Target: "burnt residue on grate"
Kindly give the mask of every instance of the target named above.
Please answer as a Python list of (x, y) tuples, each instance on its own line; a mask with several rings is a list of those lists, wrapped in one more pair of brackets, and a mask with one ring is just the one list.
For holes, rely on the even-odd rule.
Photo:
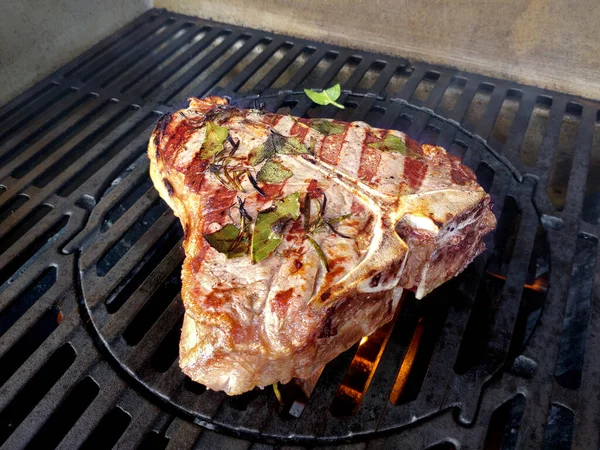
[[(588, 100), (440, 67), (151, 10), (0, 109), (0, 443), (7, 448), (38, 446), (150, 448), (247, 448), (365, 441), (376, 448), (599, 448), (600, 431), (600, 363), (593, 356), (599, 347), (597, 240), (600, 232), (600, 104)], [(396, 319), (327, 365), (308, 399), (294, 384), (282, 387), (284, 409), (269, 388), (233, 398), (208, 390), (183, 375), (176, 364), (183, 309), (179, 295), (182, 228), (151, 185), (145, 151), (148, 135), (159, 115), (185, 103), (186, 98), (210, 93), (226, 95), (239, 105), (293, 115), (367, 121), (371, 125), (402, 130), (421, 142), (440, 145), (475, 170), (479, 181), (492, 196), (499, 229), (485, 241), (489, 249), (460, 275), (420, 302), (406, 293)], [(324, 88), (340, 82), (345, 110), (314, 105), (301, 93), (303, 88)]]

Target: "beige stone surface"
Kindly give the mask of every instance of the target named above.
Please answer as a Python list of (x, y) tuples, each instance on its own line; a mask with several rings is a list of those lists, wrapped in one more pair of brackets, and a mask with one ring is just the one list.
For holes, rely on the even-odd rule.
[(600, 100), (600, 3), (596, 0), (567, 1), (563, 0), (424, 0), (418, 1), (396, 0), (229, 0), (211, 1), (189, 0), (155, 0), (154, 6), (224, 22), (252, 27), (347, 46), (428, 61), (488, 75), (501, 77)]
[(0, 81), (0, 106), (62, 66), (84, 51), (138, 16), (150, 7), (149, 0), (0, 0)]

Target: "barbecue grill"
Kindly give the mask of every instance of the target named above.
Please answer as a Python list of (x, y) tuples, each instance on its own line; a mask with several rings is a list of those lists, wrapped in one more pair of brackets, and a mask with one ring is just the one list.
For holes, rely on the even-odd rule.
[[(3, 448), (203, 448), (260, 449), (332, 446), (348, 449), (420, 448), (437, 449), (495, 448), (567, 449), (600, 447), (600, 361), (592, 356), (600, 346), (600, 300), (594, 290), (600, 217), (600, 103), (589, 100), (438, 66), (227, 25), (155, 9), (147, 12), (0, 109), (0, 442)], [(184, 308), (179, 297), (182, 227), (151, 185), (145, 151), (150, 132), (161, 115), (183, 106), (189, 96), (200, 97), (210, 93), (226, 96), (235, 104), (299, 116), (362, 120), (376, 127), (399, 129), (420, 142), (441, 145), (475, 171), (482, 186), (491, 193), (499, 227), (486, 241), (488, 250), (461, 274), (419, 302), (407, 292), (394, 320), (328, 364), (308, 397), (293, 383), (282, 388), (283, 406), (269, 388), (230, 398), (191, 381), (178, 369), (178, 343)], [(301, 88), (324, 88), (340, 82), (345, 110), (313, 105)]]

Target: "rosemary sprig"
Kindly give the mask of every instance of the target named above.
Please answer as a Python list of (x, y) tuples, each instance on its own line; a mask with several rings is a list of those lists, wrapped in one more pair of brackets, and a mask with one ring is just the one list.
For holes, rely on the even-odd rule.
[[(326, 271), (329, 272), (329, 265), (325, 253), (316, 241), (312, 235), (317, 232), (321, 231), (327, 227), (333, 232), (343, 238), (350, 239), (352, 238), (340, 232), (332, 225), (338, 223), (351, 216), (349, 214), (329, 219), (324, 218), (327, 205), (327, 197), (323, 191), (322, 196), (322, 200), (316, 199), (311, 199), (309, 194), (307, 193), (304, 199), (302, 211), (303, 217), (303, 227), (308, 241), (315, 250)], [(314, 219), (311, 219), (311, 201), (315, 202), (317, 211)]]

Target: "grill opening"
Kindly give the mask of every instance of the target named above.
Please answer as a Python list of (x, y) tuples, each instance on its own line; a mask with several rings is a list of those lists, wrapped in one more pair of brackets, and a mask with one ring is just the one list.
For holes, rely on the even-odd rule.
[(23, 421), (54, 385), (75, 361), (76, 355), (74, 348), (69, 344), (65, 344), (52, 354), (48, 360), (31, 378), (19, 393), (0, 413), (0, 445), (5, 442), (19, 425)]
[(571, 449), (571, 444), (573, 436), (574, 420), (574, 413), (563, 405), (556, 404), (552, 404), (549, 410), (545, 433), (543, 443), (543, 450), (557, 449), (558, 450), (567, 450)]
[(16, 322), (56, 283), (57, 273), (57, 267), (53, 266), (45, 269), (37, 278), (34, 282), (27, 287), (25, 291), (14, 300), (0, 312), (0, 338)]
[(100, 391), (100, 386), (90, 377), (86, 377), (79, 382), (57, 408), (40, 430), (25, 448), (32, 449), (45, 447), (50, 448), (56, 447), (79, 418), (91, 404)]
[(514, 397), (495, 410), (492, 415), (486, 436), (484, 446), (485, 450), (513, 449), (517, 449), (517, 439), (521, 422), (524, 412), (526, 399), (523, 394), (519, 394)]
[(170, 440), (162, 433), (153, 430), (147, 434), (143, 439), (138, 448), (140, 450), (162, 450), (166, 449), (168, 445)]
[(552, 104), (552, 98), (547, 96), (538, 96), (528, 123), (528, 127), (522, 144), (520, 150), (519, 158), (527, 167), (534, 167), (537, 162), (539, 153), (542, 146), (542, 141), (545, 133)]
[(132, 419), (130, 414), (126, 412), (120, 407), (115, 407), (108, 412), (102, 419), (84, 443), (80, 449), (91, 450), (99, 448), (112, 448), (123, 434), (129, 425)]
[(560, 211), (564, 209), (569, 181), (570, 174), (574, 156), (582, 111), (582, 105), (572, 102), (568, 102), (560, 129), (557, 147), (553, 156), (553, 163), (546, 191), (555, 208)]
[(480, 122), (486, 109), (495, 88), (494, 84), (486, 83), (481, 83), (478, 88), (463, 121), (463, 124), (466, 129), (471, 130)]

